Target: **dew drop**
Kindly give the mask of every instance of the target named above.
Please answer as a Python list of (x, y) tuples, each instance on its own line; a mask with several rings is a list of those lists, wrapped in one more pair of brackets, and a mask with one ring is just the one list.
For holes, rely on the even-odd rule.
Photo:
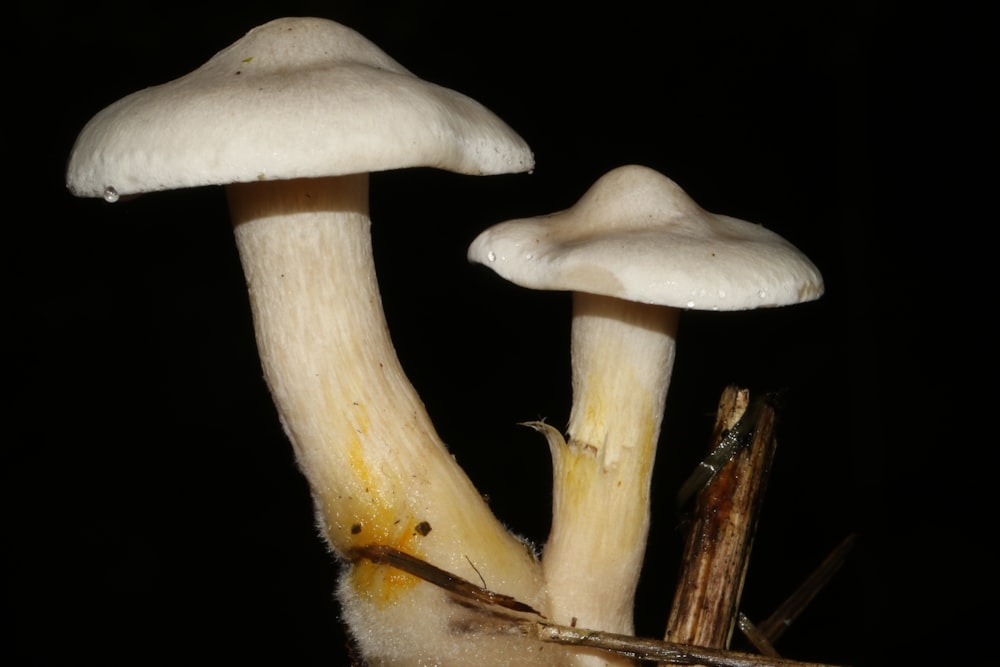
[(693, 301), (688, 301), (686, 305), (686, 307), (690, 309), (695, 307), (695, 302)]
[(115, 188), (111, 186), (107, 186), (104, 191), (103, 196), (104, 200), (109, 203), (116, 203), (119, 199), (119, 194)]
[(758, 297), (762, 299), (767, 298), (768, 294), (766, 289), (760, 289), (758, 292)]
[(496, 255), (494, 251), (489, 251), (487, 255), (487, 257), (488, 261), (493, 262), (496, 260)]

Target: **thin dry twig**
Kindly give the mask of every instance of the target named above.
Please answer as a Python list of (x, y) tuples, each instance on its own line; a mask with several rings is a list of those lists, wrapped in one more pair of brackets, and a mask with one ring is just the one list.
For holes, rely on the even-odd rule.
[(760, 631), (744, 613), (740, 612), (738, 615), (737, 624), (742, 633), (761, 654), (772, 657), (780, 657), (780, 655), (774, 647), (770, 639)]
[(850, 534), (842, 541), (783, 603), (765, 620), (756, 626), (757, 632), (771, 644), (775, 643), (841, 567), (845, 561), (856, 540), (856, 534)]
[(640, 660), (656, 660), (662, 664), (675, 665), (704, 665), (708, 667), (828, 667), (832, 666), (773, 657), (750, 654), (729, 650), (685, 645), (661, 640), (637, 638), (632, 636), (575, 628), (536, 621), (520, 621), (524, 632), (536, 636), (540, 641), (565, 645), (595, 648)]

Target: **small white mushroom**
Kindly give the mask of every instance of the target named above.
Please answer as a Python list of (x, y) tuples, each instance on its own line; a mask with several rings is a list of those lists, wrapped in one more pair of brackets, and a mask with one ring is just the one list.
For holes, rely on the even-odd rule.
[[(282, 422), (311, 489), (322, 531), (334, 551), (348, 561), (356, 548), (383, 544), (544, 611), (546, 607), (539, 563), (529, 549), (501, 525), (445, 447), (396, 356), (383, 313), (372, 253), (368, 199), (368, 172), (417, 166), (481, 175), (530, 171), (534, 157), (525, 142), (500, 119), (473, 99), (419, 79), (360, 34), (331, 20), (286, 17), (256, 28), (185, 77), (131, 94), (98, 113), (81, 131), (70, 156), (66, 181), (72, 194), (116, 200), (119, 196), (186, 187), (225, 184), (237, 243), (246, 278), (262, 368)], [(365, 657), (381, 665), (424, 660), (429, 664), (518, 664), (517, 644), (490, 639), (471, 649), (447, 627), (462, 610), (439, 589), (393, 568), (362, 558), (346, 569), (339, 588), (346, 618)]]
[(793, 304), (818, 298), (824, 290), (820, 272), (802, 253), (778, 235), (761, 226), (703, 210), (671, 180), (649, 168), (631, 165), (614, 169), (599, 179), (573, 207), (558, 213), (500, 223), (484, 231), (472, 242), (467, 256), (515, 284), (535, 289), (572, 291), (573, 299), (571, 338), (573, 400), (566, 443), (559, 431), (545, 424), (533, 424), (547, 436), (554, 461), (554, 502), (552, 527), (542, 558), (554, 621), (614, 632), (632, 633), (634, 595), (644, 555), (649, 523), (649, 495), (652, 469), (674, 358), (678, 317), (682, 309), (737, 310)]

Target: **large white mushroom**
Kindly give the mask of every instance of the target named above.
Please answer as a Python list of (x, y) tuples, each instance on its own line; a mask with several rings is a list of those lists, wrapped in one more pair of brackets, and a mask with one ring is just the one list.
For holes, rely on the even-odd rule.
[(368, 172), (414, 166), (434, 167), (466, 174), (524, 173), (533, 167), (532, 151), (510, 127), (473, 99), (419, 79), (359, 33), (330, 20), (286, 17), (257, 27), (187, 76), (127, 96), (98, 113), (81, 131), (68, 161), (67, 184), (72, 194), (115, 201), (119, 196), (206, 185), (224, 185), (246, 280), (262, 367), (283, 425), (311, 489), (323, 535), (347, 564), (338, 590), (350, 629), (370, 664), (540, 664), (532, 645), (454, 632), (464, 611), (437, 588), (371, 554), (402, 553), (543, 611), (547, 608), (539, 563), (529, 548), (500, 524), (445, 447), (396, 356), (383, 313), (372, 253), (368, 204)]
[[(571, 342), (573, 401), (567, 430), (568, 440), (548, 424), (533, 423), (549, 440), (554, 465), (553, 520), (542, 560), (554, 621), (614, 632), (632, 633), (634, 595), (645, 551), (648, 530), (651, 475), (673, 363), (679, 314), (684, 309), (738, 310), (794, 304), (819, 298), (823, 291), (823, 279), (814, 265), (785, 239), (759, 225), (703, 210), (673, 181), (651, 169), (631, 164), (607, 172), (569, 209), (549, 215), (500, 223), (484, 231), (472, 242), (467, 255), (515, 284), (535, 289), (571, 291), (573, 295)], [(589, 663), (604, 664), (608, 658), (594, 654)]]

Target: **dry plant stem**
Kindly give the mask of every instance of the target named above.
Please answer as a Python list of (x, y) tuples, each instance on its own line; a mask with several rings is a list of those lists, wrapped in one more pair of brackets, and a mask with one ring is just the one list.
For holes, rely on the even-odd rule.
[(722, 649), (687, 645), (671, 642), (568, 627), (542, 622), (520, 621), (520, 632), (536, 636), (540, 641), (570, 646), (589, 646), (641, 660), (656, 660), (662, 665), (703, 665), (707, 667), (833, 667), (819, 663), (812, 663), (767, 656), (761, 656)]
[[(321, 529), (332, 548), (342, 556), (354, 547), (375, 543), (390, 545), (472, 579), (483, 576), (494, 585), (533, 604), (541, 606), (539, 569), (520, 541), (510, 535), (497, 520), (439, 438), (424, 407), (398, 361), (384, 317), (371, 248), (367, 174), (354, 176), (236, 184), (227, 187), (233, 226), (246, 277), (262, 368), (282, 423), (311, 489)], [(360, 570), (369, 570), (368, 580), (354, 582), (377, 600), (387, 600), (414, 582), (398, 576), (378, 591), (370, 563)]]
[(741, 612), (738, 615), (737, 625), (742, 633), (761, 654), (772, 657), (780, 657), (780, 655), (773, 646), (769, 638), (762, 633), (760, 631), (746, 615)]
[[(698, 496), (682, 561), (683, 565), (667, 626), (666, 639), (673, 642), (715, 648), (727, 648), (736, 624), (739, 603), (760, 510), (775, 447), (773, 435), (773, 410), (765, 404), (757, 421), (751, 447), (743, 449), (719, 471)], [(723, 392), (717, 415), (715, 442), (740, 419), (748, 403), (748, 391), (730, 387)]]
[(854, 545), (857, 535), (851, 534), (846, 537), (787, 599), (765, 620), (756, 626), (757, 631), (772, 644), (778, 640), (789, 626), (825, 586), (843, 564)]

